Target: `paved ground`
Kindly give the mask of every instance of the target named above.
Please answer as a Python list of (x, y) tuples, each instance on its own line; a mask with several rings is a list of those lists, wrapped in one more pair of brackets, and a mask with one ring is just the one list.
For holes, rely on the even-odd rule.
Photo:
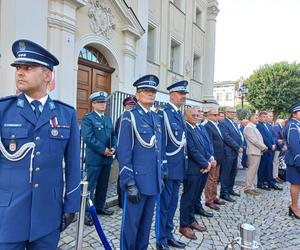
[[(208, 230), (204, 233), (196, 232), (197, 240), (189, 240), (178, 233), (179, 215), (178, 210), (176, 214), (175, 221), (176, 228), (174, 236), (187, 244), (186, 250), (203, 249), (224, 249), (228, 243), (239, 235), (238, 225), (245, 222), (255, 225), (257, 232), (257, 241), (261, 242), (265, 249), (281, 249), (300, 250), (300, 221), (287, 216), (289, 201), (289, 183), (283, 184), (284, 191), (264, 191), (261, 196), (254, 197), (244, 194), (242, 191), (246, 170), (239, 170), (236, 183), (237, 190), (241, 191), (241, 197), (234, 203), (228, 203), (224, 206), (222, 206), (220, 212), (214, 212), (214, 217), (208, 219), (203, 217), (197, 216), (198, 222), (204, 224)], [(122, 212), (119, 208), (114, 207), (115, 211), (114, 215), (109, 217), (105, 216), (99, 216), (101, 223), (113, 249), (119, 249), (119, 236)], [(83, 250), (104, 249), (94, 229), (90, 227), (84, 227), (84, 235)], [(60, 248), (63, 250), (74, 249), (75, 241), (76, 223), (73, 223), (61, 236)], [(154, 228), (152, 228), (149, 249), (155, 249), (155, 239)], [(110, 194), (114, 191), (110, 190)]]

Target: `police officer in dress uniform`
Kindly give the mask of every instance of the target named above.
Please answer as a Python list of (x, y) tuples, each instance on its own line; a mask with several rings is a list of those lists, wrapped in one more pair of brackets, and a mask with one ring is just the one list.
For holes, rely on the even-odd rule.
[(149, 242), (149, 237), (154, 209), (156, 199), (162, 188), (162, 157), (164, 154), (162, 146), (162, 133), (161, 120), (157, 114), (149, 109), (154, 104), (159, 79), (153, 75), (145, 75), (134, 82), (133, 86), (137, 88), (136, 96), (138, 100), (137, 105), (129, 111), (124, 112), (121, 123), (117, 151), (120, 169), (120, 184), (121, 188), (124, 192), (123, 216), (122, 220), (120, 245), (122, 250), (143, 250), (147, 249)]
[[(0, 100), (0, 152), (0, 250), (22, 250), (26, 249), (35, 250), (56, 250), (59, 241), (60, 231), (64, 230), (73, 220), (75, 213), (79, 211), (80, 201), (80, 153), (79, 132), (76, 113), (74, 108), (59, 101), (52, 100), (47, 93), (47, 85), (51, 81), (53, 67), (59, 64), (58, 60), (49, 52), (38, 44), (28, 40), (17, 40), (11, 48), (16, 59), (11, 65), (16, 67), (16, 87), (22, 93), (18, 96), (5, 97)], [(65, 183), (62, 178), (65, 171)], [(64, 183), (67, 189), (63, 193)], [(63, 170), (63, 158), (65, 165)]]
[(166, 171), (164, 174), (164, 179), (165, 186), (160, 197), (160, 224), (159, 237), (157, 234), (157, 249), (169, 249), (169, 246), (180, 248), (185, 248), (185, 244), (174, 239), (173, 232), (174, 227), (173, 218), (177, 207), (178, 201), (180, 183), (183, 181), (185, 174), (185, 170), (187, 166), (186, 139), (186, 128), (183, 116), (179, 108), (185, 104), (186, 99), (188, 82), (184, 80), (170, 85), (167, 89), (170, 94), (170, 101), (159, 114), (163, 120), (165, 133), (166, 138), (163, 138), (163, 142), (166, 146), (166, 167)]
[(284, 139), (287, 146), (287, 150), (285, 156), (285, 161), (287, 165), (286, 175), (287, 181), (291, 182), (290, 194), (291, 192), (291, 204), (289, 207), (289, 216), (293, 216), (297, 219), (300, 219), (300, 210), (298, 204), (300, 188), (300, 103), (295, 103), (289, 110), (291, 115), (286, 126), (284, 130)]
[[(84, 115), (81, 124), (81, 132), (83, 139), (86, 144), (86, 165), (88, 185), (88, 190), (90, 194), (90, 198), (94, 201), (96, 209), (98, 214), (107, 215), (112, 215), (114, 211), (105, 208), (105, 203), (111, 166), (115, 152), (117, 140), (113, 127), (111, 118), (105, 114), (106, 108), (106, 101), (107, 93), (103, 91), (95, 92), (90, 95), (90, 99), (92, 103), (93, 111)], [(93, 224), (89, 213), (86, 213), (85, 220), (85, 224), (89, 226)]]

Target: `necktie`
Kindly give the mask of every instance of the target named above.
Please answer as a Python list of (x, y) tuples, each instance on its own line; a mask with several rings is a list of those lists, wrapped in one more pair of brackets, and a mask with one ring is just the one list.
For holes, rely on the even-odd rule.
[(34, 111), (37, 119), (38, 119), (41, 113), (40, 108), (39, 109), (40, 105), (42, 105), (40, 101), (36, 100), (32, 101), (31, 103), (34, 107), (35, 108)]

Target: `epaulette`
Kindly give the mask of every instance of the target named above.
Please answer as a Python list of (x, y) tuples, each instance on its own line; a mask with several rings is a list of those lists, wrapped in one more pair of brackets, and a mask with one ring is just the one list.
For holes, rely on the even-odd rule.
[(87, 112), (89, 113), (86, 113), (82, 116), (87, 116), (93, 113), (91, 112)]
[(16, 95), (12, 95), (10, 96), (2, 97), (0, 98), (0, 102), (8, 100), (12, 99), (10, 100), (17, 99), (17, 96)]
[(52, 100), (55, 102), (63, 105), (68, 107), (72, 109), (76, 109), (74, 107), (70, 105), (59, 100)]

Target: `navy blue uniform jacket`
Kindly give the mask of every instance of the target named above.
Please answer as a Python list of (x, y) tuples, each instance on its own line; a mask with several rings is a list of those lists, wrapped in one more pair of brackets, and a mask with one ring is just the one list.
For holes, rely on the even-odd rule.
[[(38, 121), (31, 106), (25, 96), (21, 95), (0, 100), (0, 120), (2, 144), (9, 153), (17, 152), (24, 143), (35, 142), (35, 148), (33, 162), (32, 183), (29, 183), (29, 171), (31, 151), (22, 159), (18, 161), (9, 161), (0, 152), (0, 242), (34, 241), (52, 232), (60, 227), (62, 212), (79, 212), (80, 200), (80, 153), (79, 132), (76, 113), (75, 109), (61, 102), (53, 101), (48, 97)], [(57, 133), (53, 133), (50, 120), (57, 118)], [(12, 140), (16, 141), (16, 151), (10, 152), (9, 146)], [(65, 162), (66, 191), (64, 196), (63, 161)]]

